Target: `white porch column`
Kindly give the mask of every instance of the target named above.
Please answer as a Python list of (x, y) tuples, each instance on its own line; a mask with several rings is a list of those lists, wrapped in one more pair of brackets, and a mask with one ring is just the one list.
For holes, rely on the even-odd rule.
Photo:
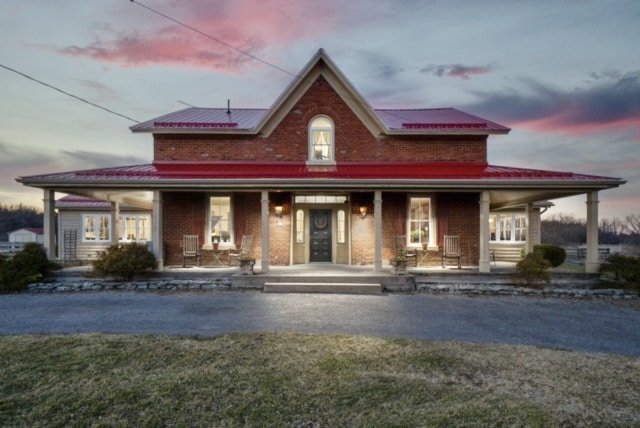
[(378, 272), (382, 271), (382, 198), (380, 190), (376, 190), (374, 194), (374, 223), (375, 231), (374, 270)]
[(479, 271), (485, 273), (490, 272), (490, 247), (489, 249), (490, 235), (489, 221), (490, 213), (490, 196), (488, 191), (483, 191), (480, 195), (480, 213), (479, 248), (480, 252), (479, 257)]
[(526, 217), (527, 221), (526, 228), (526, 252), (529, 253), (533, 252), (534, 241), (536, 232), (535, 231), (536, 219), (534, 215), (535, 214), (535, 210), (532, 203), (528, 203), (526, 206)]
[(261, 191), (261, 209), (262, 231), (262, 249), (261, 272), (266, 274), (269, 270), (269, 191)]
[(45, 189), (43, 198), (44, 212), (44, 223), (43, 227), (44, 231), (43, 244), (48, 259), (52, 260), (56, 259), (56, 246), (55, 223), (55, 191), (47, 189)]
[(585, 263), (585, 271), (588, 273), (597, 273), (600, 265), (598, 255), (598, 202), (598, 191), (588, 192), (586, 201), (587, 209), (587, 251)]
[(158, 190), (154, 190), (153, 195), (152, 220), (152, 251), (156, 259), (156, 271), (163, 271), (163, 244), (162, 221), (162, 192)]
[(111, 217), (110, 221), (112, 226), (111, 229), (111, 245), (117, 245), (119, 241), (120, 221), (119, 223), (120, 209), (119, 202), (115, 202), (111, 201), (111, 209), (110, 213)]

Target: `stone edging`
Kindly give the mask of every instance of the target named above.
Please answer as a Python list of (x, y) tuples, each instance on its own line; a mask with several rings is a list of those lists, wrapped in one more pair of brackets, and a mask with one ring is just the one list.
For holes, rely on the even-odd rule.
[[(124, 291), (190, 291), (227, 290), (231, 288), (231, 277), (219, 277), (208, 279), (154, 279), (125, 282), (103, 279), (73, 278), (66, 278), (50, 282), (29, 284), (27, 293), (81, 292), (86, 291), (103, 291), (107, 290)], [(510, 285), (490, 284), (421, 283), (417, 282), (415, 292), (422, 293), (448, 294), (521, 296), (556, 297), (634, 299), (639, 298), (638, 293), (630, 292), (619, 289), (593, 289), (569, 287), (559, 287), (549, 286), (542, 288), (529, 288)]]
[(91, 291), (117, 290), (122, 291), (176, 291), (185, 290), (189, 291), (206, 290), (227, 289), (231, 286), (231, 282), (230, 278), (215, 278), (211, 280), (176, 280), (172, 279), (164, 280), (149, 280), (122, 282), (113, 280), (101, 279), (69, 279), (44, 283), (36, 283), (28, 285), (27, 292), (32, 293), (68, 292)]
[(550, 297), (602, 298), (623, 299), (638, 299), (638, 293), (626, 291), (621, 289), (593, 289), (565, 288), (549, 286), (542, 288), (531, 288), (515, 286), (503, 285), (467, 284), (430, 284), (418, 283), (416, 287), (416, 292), (422, 292), (438, 294), (492, 295), (529, 296)]

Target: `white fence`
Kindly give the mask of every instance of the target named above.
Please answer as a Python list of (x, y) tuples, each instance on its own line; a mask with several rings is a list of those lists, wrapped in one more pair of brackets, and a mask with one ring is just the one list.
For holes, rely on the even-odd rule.
[(25, 243), (21, 242), (0, 242), (0, 255), (12, 255), (18, 252), (23, 249)]

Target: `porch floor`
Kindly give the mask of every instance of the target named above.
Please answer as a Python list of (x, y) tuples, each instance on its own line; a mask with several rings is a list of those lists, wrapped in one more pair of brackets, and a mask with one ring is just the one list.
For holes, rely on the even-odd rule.
[[(391, 267), (384, 264), (382, 272), (376, 272), (373, 265), (344, 265), (328, 263), (310, 263), (285, 266), (270, 266), (267, 275), (272, 276), (311, 276), (315, 277), (350, 276), (363, 277), (370, 276), (391, 275)], [(439, 266), (419, 267), (408, 267), (409, 274), (417, 275), (433, 273), (454, 275), (474, 273), (480, 273), (478, 266), (464, 266), (460, 269), (453, 265), (443, 268)], [(215, 266), (188, 266), (184, 268), (180, 266), (165, 266), (163, 273), (207, 274), (216, 273), (237, 273), (237, 267)], [(515, 269), (515, 263), (498, 261), (491, 263), (491, 273), (513, 273)], [(257, 275), (262, 275), (260, 263), (256, 263), (254, 270)]]
[[(440, 267), (410, 267), (406, 275), (393, 275), (390, 266), (383, 266), (382, 272), (375, 272), (373, 265), (338, 265), (327, 263), (320, 263), (284, 266), (270, 266), (269, 272), (262, 273), (258, 263), (254, 275), (242, 275), (237, 267), (187, 266), (166, 266), (162, 272), (154, 272), (148, 276), (161, 281), (184, 280), (196, 280), (203, 281), (221, 279), (227, 280), (232, 289), (265, 289), (265, 284), (269, 283), (274, 288), (284, 288), (295, 285), (299, 292), (311, 292), (313, 286), (322, 292), (322, 287), (326, 285), (327, 292), (335, 292), (342, 285), (345, 291), (350, 288), (355, 289), (359, 285), (377, 285), (381, 290), (407, 292), (435, 286), (475, 286), (514, 285), (513, 274), (515, 270), (515, 263), (499, 261), (491, 264), (491, 272), (482, 274), (477, 266), (464, 266), (458, 270), (456, 266)], [(573, 288), (588, 287), (598, 276), (562, 269), (552, 269), (552, 285)], [(75, 268), (67, 268), (56, 273), (55, 277), (80, 277), (89, 270), (89, 265)]]

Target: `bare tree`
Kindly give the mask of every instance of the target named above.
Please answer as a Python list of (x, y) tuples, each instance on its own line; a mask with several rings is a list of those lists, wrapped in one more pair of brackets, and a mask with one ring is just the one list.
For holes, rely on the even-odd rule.
[(639, 234), (640, 236), (640, 214), (632, 214), (625, 217), (626, 223), (626, 227), (629, 232), (633, 234)]

